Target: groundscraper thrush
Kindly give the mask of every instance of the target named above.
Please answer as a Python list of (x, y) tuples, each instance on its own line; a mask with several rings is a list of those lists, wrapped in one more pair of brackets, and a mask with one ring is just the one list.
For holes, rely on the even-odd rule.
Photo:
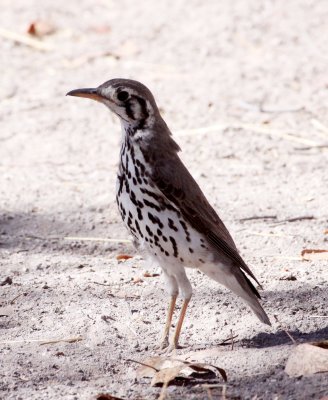
[[(120, 213), (125, 224), (141, 251), (157, 262), (162, 268), (171, 298), (161, 347), (176, 348), (188, 304), (192, 295), (192, 288), (185, 271), (185, 267), (197, 268), (211, 278), (225, 286), (244, 300), (263, 323), (270, 325), (269, 319), (259, 302), (260, 295), (248, 277), (259, 283), (250, 269), (240, 256), (233, 240), (227, 229), (204, 195), (199, 187), (178, 156), (180, 149), (160, 114), (152, 93), (142, 84), (134, 80), (122, 79), (111, 79), (97, 88), (79, 89), (71, 91), (67, 95), (90, 98), (104, 104), (121, 119), (122, 131), (122, 139), (117, 180), (116, 198)], [(176, 301), (179, 291), (184, 301), (172, 340), (169, 344), (169, 332)]]

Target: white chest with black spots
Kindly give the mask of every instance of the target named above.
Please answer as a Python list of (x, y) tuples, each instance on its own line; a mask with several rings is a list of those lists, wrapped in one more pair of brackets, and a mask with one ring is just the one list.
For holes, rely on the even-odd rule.
[(191, 227), (184, 219), (177, 207), (164, 196), (160, 190), (150, 181), (151, 166), (147, 163), (143, 154), (138, 145), (126, 138), (121, 147), (119, 171), (117, 181), (117, 202), (121, 216), (127, 228), (137, 241), (142, 251), (157, 259), (161, 264), (177, 262), (188, 267), (198, 267), (205, 263), (212, 261), (211, 252), (207, 252), (207, 245), (202, 235)]

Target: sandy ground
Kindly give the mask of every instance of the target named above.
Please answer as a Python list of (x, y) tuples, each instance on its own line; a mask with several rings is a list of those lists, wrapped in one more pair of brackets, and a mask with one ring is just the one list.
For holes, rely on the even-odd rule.
[[(2, 311), (0, 317), (0, 397), (8, 399), (92, 399), (104, 391), (125, 399), (157, 399), (161, 389), (150, 387), (150, 379), (136, 377), (137, 365), (127, 359), (142, 360), (157, 353), (156, 345), (164, 324), (167, 300), (161, 277), (144, 277), (145, 272), (160, 274), (159, 268), (147, 266), (130, 245), (101, 241), (71, 240), (66, 237), (129, 239), (113, 201), (120, 137), (118, 121), (101, 105), (64, 96), (73, 88), (95, 86), (114, 77), (134, 78), (147, 84), (155, 95), (163, 115), (183, 150), (182, 158), (228, 226), (242, 254), (264, 286), (263, 303), (273, 322), (272, 328), (261, 325), (241, 301), (229, 292), (195, 271), (189, 274), (194, 291), (181, 339), (185, 348), (177, 352), (178, 356), (210, 362), (225, 369), (228, 375), (226, 399), (321, 399), (328, 394), (328, 374), (290, 379), (284, 371), (285, 362), (294, 345), (280, 325), (287, 329), (298, 343), (328, 338), (327, 316), (327, 261), (301, 261), (301, 251), (308, 248), (327, 249), (328, 203), (327, 147), (328, 137), (327, 57), (328, 3), (324, 0), (259, 1), (140, 1), (18, 1), (1, 0), (1, 27), (22, 34), (30, 23), (38, 19), (53, 23), (57, 31), (43, 40), (50, 50), (43, 51), (0, 37), (1, 48), (0, 227), (0, 285)], [(198, 381), (198, 385), (170, 386), (166, 395), (168, 399), (208, 399), (210, 395)], [(220, 345), (232, 332), (238, 336), (233, 347)], [(72, 343), (39, 344), (43, 341), (82, 338)], [(135, 255), (132, 259), (120, 264), (115, 257), (119, 254)], [(222, 386), (211, 389), (213, 398), (221, 398)], [(255, 216), (274, 216), (270, 219), (242, 220)]]

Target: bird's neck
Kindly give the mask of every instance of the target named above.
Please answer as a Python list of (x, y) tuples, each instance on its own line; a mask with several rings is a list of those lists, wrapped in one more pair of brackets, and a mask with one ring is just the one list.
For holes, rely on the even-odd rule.
[(153, 134), (151, 130), (144, 128), (139, 130), (136, 126), (126, 123), (125, 121), (121, 121), (122, 134), (121, 141), (121, 164), (122, 162), (122, 155), (129, 158), (134, 164), (135, 160), (135, 154), (143, 155), (144, 150), (146, 152), (149, 145), (150, 140)]
[(156, 120), (156, 122), (150, 126), (147, 123), (141, 130), (137, 125), (130, 124), (125, 121), (121, 120), (122, 130), (121, 149), (121, 153), (127, 150), (134, 152), (136, 154), (141, 154), (147, 164), (149, 162), (153, 166), (159, 162), (164, 163), (168, 162), (172, 158), (178, 157), (177, 154), (180, 150), (178, 144), (173, 140), (172, 135), (164, 120), (159, 116)]
[(135, 146), (143, 145), (146, 146), (151, 140), (154, 135), (154, 134), (153, 130), (147, 127), (139, 128), (138, 125), (134, 125), (127, 123), (124, 121), (121, 122), (122, 138), (121, 143), (128, 142), (132, 145)]

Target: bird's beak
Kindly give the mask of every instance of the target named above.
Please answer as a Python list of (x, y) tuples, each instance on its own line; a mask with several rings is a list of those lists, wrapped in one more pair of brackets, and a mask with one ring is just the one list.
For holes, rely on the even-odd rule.
[(95, 88), (84, 88), (80, 89), (72, 90), (65, 95), (80, 97), (84, 97), (92, 99), (101, 102), (103, 99), (103, 97), (99, 94), (97, 89)]

